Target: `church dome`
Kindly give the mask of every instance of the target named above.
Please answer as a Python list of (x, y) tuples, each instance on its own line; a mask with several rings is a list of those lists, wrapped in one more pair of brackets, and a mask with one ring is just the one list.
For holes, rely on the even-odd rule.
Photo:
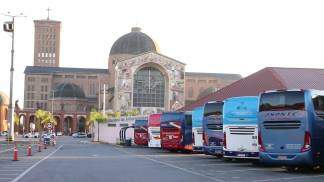
[(9, 105), (9, 98), (8, 97), (4, 92), (0, 91), (0, 106), (8, 105), (7, 106)]
[(143, 53), (152, 51), (154, 52), (158, 52), (157, 50), (157, 46), (154, 42), (149, 36), (144, 33), (142, 33), (140, 28), (138, 27), (133, 27), (131, 32), (120, 37), (113, 45), (110, 51), (110, 55), (122, 54), (126, 54), (137, 55)]
[(73, 98), (84, 99), (85, 97), (84, 91), (77, 85), (72, 83), (65, 83), (58, 85), (55, 89), (54, 93), (54, 97), (57, 98), (57, 97), (64, 98)]

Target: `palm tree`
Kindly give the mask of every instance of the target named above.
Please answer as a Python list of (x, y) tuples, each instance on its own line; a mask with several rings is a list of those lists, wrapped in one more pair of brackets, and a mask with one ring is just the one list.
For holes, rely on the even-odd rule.
[(97, 122), (97, 127), (98, 133), (97, 138), (99, 143), (99, 124), (102, 123), (106, 122), (107, 120), (107, 116), (100, 112), (95, 111), (97, 110), (92, 110), (90, 113), (89, 117), (88, 118), (89, 123), (94, 127), (94, 122)]

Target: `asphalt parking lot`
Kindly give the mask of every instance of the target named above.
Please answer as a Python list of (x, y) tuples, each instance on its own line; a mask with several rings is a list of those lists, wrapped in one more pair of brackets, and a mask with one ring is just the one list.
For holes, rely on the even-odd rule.
[(122, 148), (117, 149), (129, 155), (133, 155), (143, 159), (151, 161), (157, 165), (160, 165), (171, 168), (178, 171), (183, 175), (188, 174), (192, 174), (196, 176), (200, 176), (203, 181), (221, 181), (219, 182), (227, 181), (240, 182), (245, 181), (249, 182), (284, 181), (292, 181), (297, 182), (308, 181), (317, 182), (324, 181), (324, 171), (322, 170), (318, 171), (306, 170), (295, 172), (288, 172), (284, 167), (269, 167), (253, 164), (249, 161), (224, 161), (223, 159), (219, 159), (215, 157), (202, 154), (191, 154), (171, 153), (158, 149), (122, 147)]
[(124, 147), (106, 144), (94, 143), (90, 142), (89, 139), (79, 139), (68, 137), (60, 137), (55, 147), (51, 147), (40, 153), (34, 151), (33, 157), (22, 156), (20, 160), (16, 162), (10, 160), (10, 158), (1, 158), (0, 163), (0, 182), (19, 181), (33, 182), (38, 181), (47, 181), (51, 182), (64, 181), (70, 182), (71, 181), (85, 182), (92, 181), (99, 182), (103, 181), (124, 182), (167, 182), (171, 181), (182, 182), (195, 182), (199, 181), (210, 182), (214, 181), (219, 182), (231, 181), (236, 182), (248, 182), (285, 181), (302, 182), (306, 181), (319, 182), (324, 182), (324, 171), (313, 171), (287, 172), (284, 168), (278, 167), (266, 167), (242, 161), (227, 162), (212, 156), (208, 156), (203, 154), (192, 154), (172, 153), (158, 149), (154, 149), (142, 147)]

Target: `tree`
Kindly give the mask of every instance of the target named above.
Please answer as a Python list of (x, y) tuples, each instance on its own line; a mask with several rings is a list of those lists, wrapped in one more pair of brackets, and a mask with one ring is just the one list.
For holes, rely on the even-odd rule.
[(52, 124), (52, 126), (58, 125), (57, 124), (57, 123), (53, 116), (49, 111), (45, 111), (41, 109), (38, 109), (35, 113), (36, 118), (36, 122), (35, 124), (37, 129), (42, 131), (43, 129), (42, 125), (43, 126), (44, 126), (48, 124)]
[(95, 111), (97, 110), (92, 110), (90, 113), (89, 118), (88, 116), (89, 120), (89, 122), (93, 127), (94, 122), (97, 122), (97, 126), (98, 134), (97, 133), (98, 143), (99, 141), (99, 124), (102, 123), (106, 122), (107, 120), (107, 116), (100, 112)]

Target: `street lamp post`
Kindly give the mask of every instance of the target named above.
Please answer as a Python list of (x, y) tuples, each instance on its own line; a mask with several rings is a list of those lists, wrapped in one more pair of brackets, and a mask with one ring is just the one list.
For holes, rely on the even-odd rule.
[(8, 122), (10, 127), (9, 129), (8, 136), (8, 140), (10, 141), (14, 141), (14, 112), (13, 101), (13, 82), (14, 64), (14, 32), (15, 34), (14, 28), (15, 18), (20, 17), (26, 17), (21, 14), (19, 15), (12, 15), (9, 13), (3, 15), (8, 16), (12, 18), (12, 21), (10, 22), (5, 22), (3, 25), (3, 29), (5, 32), (9, 32), (12, 34), (11, 39), (12, 37), (11, 54), (11, 58), (10, 77), (10, 88), (9, 105)]

